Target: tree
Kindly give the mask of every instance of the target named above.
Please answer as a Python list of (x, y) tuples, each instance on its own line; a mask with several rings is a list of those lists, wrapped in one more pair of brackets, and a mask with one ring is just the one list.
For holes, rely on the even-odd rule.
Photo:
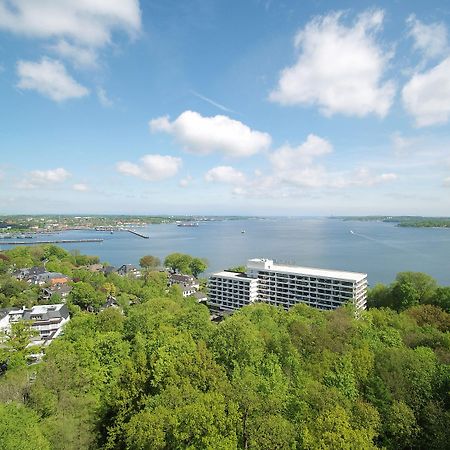
[(396, 277), (396, 282), (401, 285), (406, 284), (410, 284), (415, 290), (419, 298), (419, 303), (429, 303), (433, 296), (436, 290), (437, 286), (436, 280), (434, 278), (427, 274), (419, 272), (399, 272)]
[(437, 306), (438, 306), (448, 313), (450, 313), (450, 286), (446, 287), (438, 287), (435, 292), (431, 300), (431, 303)]
[(207, 266), (207, 262), (205, 259), (193, 257), (189, 255), (180, 253), (172, 253), (165, 258), (164, 265), (172, 270), (172, 271), (187, 274), (191, 274), (197, 277), (200, 273), (206, 270)]
[(31, 339), (39, 333), (32, 328), (32, 322), (30, 321), (21, 320), (21, 321), (11, 324), (11, 328), (9, 332), (6, 333), (7, 335), (6, 347), (8, 348), (10, 352), (22, 353), (25, 357), (27, 352), (25, 351), (27, 347), (30, 343)]
[(5, 404), (0, 403), (0, 447), (4, 450), (50, 450), (50, 445), (42, 433), (42, 429), (39, 423), (37, 413), (22, 405), (13, 403)]
[(140, 259), (139, 263), (142, 268), (153, 269), (157, 268), (160, 264), (160, 259), (154, 256), (150, 255), (146, 255), (141, 258)]
[(197, 258), (193, 258), (190, 263), (190, 267), (192, 274), (196, 277), (201, 273), (205, 271), (207, 267), (207, 263), (205, 259)]
[(394, 401), (389, 409), (387, 419), (385, 422), (385, 439), (391, 448), (400, 449), (405, 449), (410, 448), (414, 443), (415, 438), (419, 430), (416, 421), (414, 414), (410, 407), (402, 401)]
[(75, 304), (79, 306), (83, 309), (89, 308), (99, 309), (104, 302), (106, 298), (105, 294), (101, 292), (96, 290), (91, 284), (84, 282), (78, 282), (73, 284), (74, 285), (72, 290), (69, 295), (70, 300)]
[(164, 265), (169, 268), (173, 271), (188, 274), (192, 274), (192, 269), (191, 271), (190, 265), (192, 258), (190, 255), (178, 253), (172, 253), (165, 258)]

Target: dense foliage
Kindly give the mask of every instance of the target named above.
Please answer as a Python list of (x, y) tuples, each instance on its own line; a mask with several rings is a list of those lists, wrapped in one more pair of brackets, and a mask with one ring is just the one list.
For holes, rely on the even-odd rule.
[(110, 308), (97, 313), (89, 313), (76, 308), (63, 336), (52, 342), (41, 365), (16, 367), (0, 377), (0, 447), (8, 450), (17, 448), (58, 449), (100, 448), (105, 449), (318, 449), (444, 449), (450, 440), (450, 338), (450, 315), (435, 305), (419, 304), (398, 312), (388, 308), (374, 308), (356, 317), (350, 306), (326, 313), (299, 304), (288, 312), (262, 303), (244, 308), (217, 324), (210, 321), (208, 309), (191, 298), (183, 298), (176, 289), (168, 290), (159, 273), (149, 272), (140, 281), (114, 275), (106, 281), (77, 269), (75, 273), (96, 292), (106, 295), (108, 289), (135, 301), (122, 310)]
[(450, 313), (450, 286), (438, 286), (437, 282), (429, 275), (419, 272), (401, 272), (397, 276), (395, 281), (390, 285), (377, 284), (374, 288), (369, 291), (368, 302), (368, 307), (388, 307), (397, 311), (401, 311), (413, 306), (422, 305), (435, 305)]

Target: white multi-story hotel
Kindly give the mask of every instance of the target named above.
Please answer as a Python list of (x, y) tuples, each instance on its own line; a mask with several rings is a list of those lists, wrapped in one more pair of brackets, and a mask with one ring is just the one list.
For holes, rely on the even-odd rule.
[(367, 274), (361, 273), (322, 269), (274, 264), (272, 260), (266, 259), (250, 259), (247, 263), (247, 269), (245, 273), (238, 273), (227, 271), (218, 272), (210, 276), (208, 285), (210, 305), (223, 310), (233, 310), (255, 302), (264, 302), (287, 309), (296, 304), (303, 303), (316, 308), (327, 310), (335, 309), (345, 303), (352, 302), (357, 309), (365, 309), (367, 292)]

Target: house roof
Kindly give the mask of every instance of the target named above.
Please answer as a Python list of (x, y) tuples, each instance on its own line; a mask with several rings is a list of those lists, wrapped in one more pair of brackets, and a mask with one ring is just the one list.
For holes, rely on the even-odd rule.
[(195, 279), (193, 276), (189, 275), (182, 274), (178, 274), (174, 273), (176, 274), (170, 274), (170, 280), (175, 283), (191, 283), (196, 280)]
[(23, 316), (22, 316), (24, 320), (33, 320), (33, 316), (40, 315), (42, 321), (58, 318), (69, 318), (69, 310), (65, 304), (56, 304), (54, 305), (41, 305), (35, 306), (30, 309), (24, 310)]

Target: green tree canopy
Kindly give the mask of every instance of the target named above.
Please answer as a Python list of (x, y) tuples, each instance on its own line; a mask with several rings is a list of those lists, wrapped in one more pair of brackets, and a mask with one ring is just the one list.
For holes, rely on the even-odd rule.
[(156, 257), (151, 255), (146, 255), (142, 257), (141, 256), (139, 263), (142, 268), (154, 269), (160, 266), (161, 263), (159, 258)]

